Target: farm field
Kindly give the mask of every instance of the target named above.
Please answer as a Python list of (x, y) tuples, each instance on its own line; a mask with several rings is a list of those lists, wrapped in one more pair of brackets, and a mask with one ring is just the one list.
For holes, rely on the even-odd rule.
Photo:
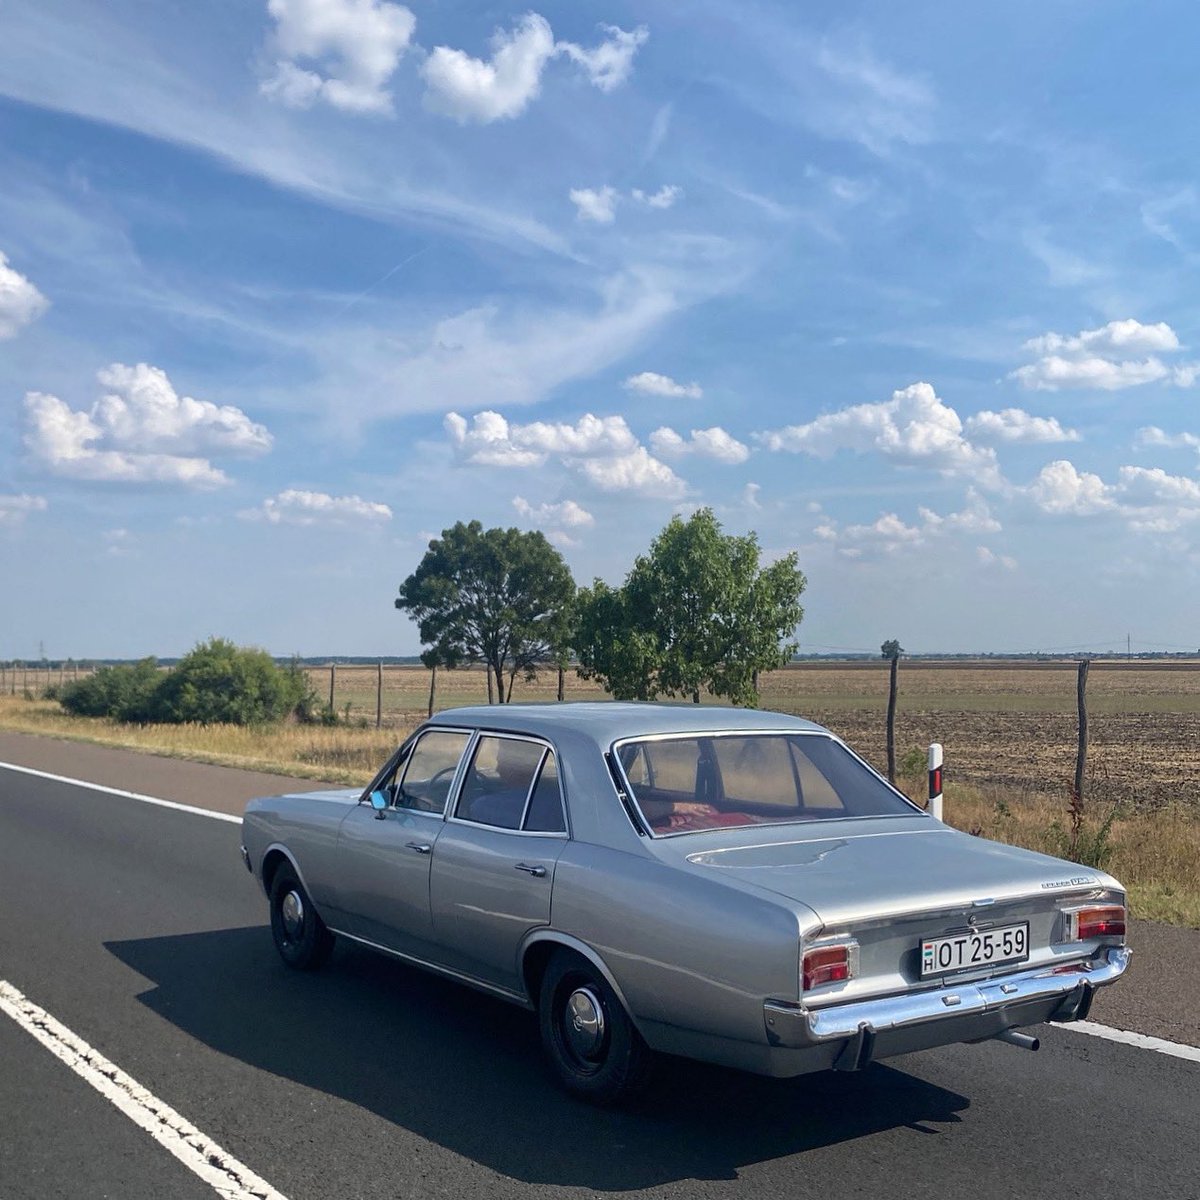
[[(1076, 753), (1075, 663), (901, 661), (896, 740), (901, 787), (917, 800), (925, 797), (924, 750), (932, 740), (944, 744), (946, 764), (946, 819), (957, 826), (1059, 855), (1067, 853), (1067, 806)], [(1093, 836), (1115, 805), (1122, 806), (1111, 827), (1109, 868), (1129, 885), (1138, 915), (1200, 926), (1200, 662), (1165, 662), (1092, 662), (1088, 683), (1089, 735), (1085, 831)], [(333, 673), (335, 710), (347, 720), (332, 726), (290, 724), (279, 728), (132, 726), (68, 716), (54, 703), (0, 688), (0, 727), (114, 743), (141, 750), (348, 783), (365, 783), (388, 751), (424, 718), (429, 700), (430, 672), (418, 666), (388, 666), (383, 671), (381, 725), (375, 728), (378, 674), (375, 666), (338, 666)], [(882, 661), (796, 664), (761, 677), (762, 706), (808, 717), (834, 730), (880, 770), (884, 769), (888, 666)], [(436, 708), (487, 702), (482, 668), (438, 673)], [(558, 677), (551, 670), (532, 683), (517, 680), (513, 700), (554, 702)], [(603, 690), (568, 671), (564, 680), (566, 700), (604, 700)], [(326, 667), (309, 670), (313, 690), (328, 701), (331, 671)], [(31, 669), (29, 696), (41, 695)], [(39, 682), (58, 682), (53, 670)]]

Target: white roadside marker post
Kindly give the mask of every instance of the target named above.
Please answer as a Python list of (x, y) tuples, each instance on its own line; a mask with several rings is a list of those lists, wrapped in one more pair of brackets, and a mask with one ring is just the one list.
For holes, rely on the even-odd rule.
[(928, 756), (928, 781), (929, 799), (928, 810), (932, 816), (941, 821), (943, 817), (943, 746), (939, 743), (933, 743), (929, 745)]

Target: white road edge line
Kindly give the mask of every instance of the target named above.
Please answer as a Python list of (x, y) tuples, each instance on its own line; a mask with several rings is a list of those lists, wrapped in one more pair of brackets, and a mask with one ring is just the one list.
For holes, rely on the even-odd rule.
[(241, 825), (241, 818), (235, 815), (222, 813), (194, 806), (98, 784), (76, 778), (66, 777), (6, 762), (0, 761), (0, 769), (13, 771), (57, 782), (64, 783), (149, 804)]
[[(1200, 1048), (1145, 1035), (1113, 1028), (1087, 1021), (1056, 1024), (1055, 1028), (1069, 1030), (1169, 1055), (1190, 1061), (1200, 1062)], [(1, 761), (0, 768), (86, 788), (146, 803), (241, 825), (239, 817), (146, 795), (127, 791), (68, 777), (61, 776)]]
[(7, 982), (0, 979), (0, 1009), (35, 1038), (208, 1185), (225, 1200), (286, 1200), (285, 1197), (174, 1111)]
[(1130, 1031), (1120, 1030), (1089, 1021), (1067, 1022), (1055, 1027), (1088, 1035), (1172, 1056), (1189, 1061), (1200, 1063), (1200, 1048)]

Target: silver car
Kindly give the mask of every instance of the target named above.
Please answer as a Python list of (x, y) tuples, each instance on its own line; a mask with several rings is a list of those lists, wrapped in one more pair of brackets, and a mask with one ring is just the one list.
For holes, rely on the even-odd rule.
[(337, 935), (536, 1010), (548, 1061), (568, 1090), (600, 1102), (614, 1101), (641, 1084), (656, 1050), (775, 1076), (862, 1068), (876, 1059), (951, 1043), (997, 1038), (1035, 1050), (1037, 1042), (1018, 1027), (1085, 1018), (1096, 988), (1115, 982), (1128, 966), (1124, 889), (1105, 872), (956, 832), (912, 804), (827, 730), (804, 720), (770, 712), (687, 705), (586, 703), (466, 708), (441, 713), (402, 744), (367, 789), (305, 793), (252, 801), (245, 812), (243, 858), (268, 895), (274, 942), (287, 965), (305, 970), (325, 963)]

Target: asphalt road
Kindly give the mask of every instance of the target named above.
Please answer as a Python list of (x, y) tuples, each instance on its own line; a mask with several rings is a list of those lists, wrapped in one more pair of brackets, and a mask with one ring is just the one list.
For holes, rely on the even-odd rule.
[[(627, 1112), (601, 1112), (563, 1097), (543, 1073), (531, 1015), (355, 948), (339, 948), (325, 972), (299, 976), (278, 963), (265, 922), (265, 902), (239, 861), (236, 825), (0, 770), (0, 974), (288, 1197), (488, 1197), (606, 1193), (709, 1197), (861, 1196), (1200, 1197), (1200, 1065), (1058, 1029), (1046, 1029), (1038, 1055), (997, 1044), (943, 1050), (877, 1064), (859, 1076), (823, 1075), (779, 1083), (684, 1063), (666, 1063), (650, 1093)], [(7, 1018), (0, 1016), (0, 1198), (202, 1196), (214, 1194)]]

